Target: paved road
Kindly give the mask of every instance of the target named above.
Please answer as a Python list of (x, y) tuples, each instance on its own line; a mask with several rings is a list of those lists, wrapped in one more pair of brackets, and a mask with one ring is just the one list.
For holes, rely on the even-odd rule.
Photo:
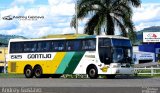
[(39, 79), (33, 78), (35, 79), (18, 78), (0, 78), (0, 87), (148, 87), (146, 86), (151, 87), (160, 87), (160, 78), (137, 79), (61, 79), (63, 78), (59, 79), (55, 79), (51, 78), (45, 79)]
[(64, 78), (56, 79), (51, 78), (45, 79), (40, 79), (32, 78), (34, 79), (18, 78), (0, 78), (0, 93), (41, 93), (160, 93), (160, 78), (138, 78), (122, 79), (118, 78), (120, 79), (62, 79)]

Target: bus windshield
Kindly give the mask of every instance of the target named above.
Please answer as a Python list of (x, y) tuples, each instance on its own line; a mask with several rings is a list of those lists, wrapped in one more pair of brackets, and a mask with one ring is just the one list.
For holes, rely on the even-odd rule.
[(126, 39), (112, 39), (112, 46), (123, 47), (131, 47), (131, 45), (130, 40)]
[(129, 39), (119, 39), (111, 38), (113, 39), (105, 38), (100, 38), (99, 41), (99, 57), (101, 62), (106, 64), (115, 63), (130, 63), (131, 61), (132, 51), (132, 47)]
[(123, 49), (121, 48), (114, 48), (113, 51), (113, 62), (117, 62), (121, 61), (124, 57)]
[(131, 48), (113, 48), (113, 62), (116, 63), (126, 63), (131, 62), (127, 59), (130, 59), (132, 55), (131, 52), (132, 54), (131, 50), (132, 52)]

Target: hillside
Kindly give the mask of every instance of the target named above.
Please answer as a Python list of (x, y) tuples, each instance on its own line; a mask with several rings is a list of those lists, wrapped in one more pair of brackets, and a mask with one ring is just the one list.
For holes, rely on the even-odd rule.
[(26, 38), (22, 36), (12, 35), (4, 35), (0, 34), (0, 43), (5, 44), (3, 45), (7, 45), (9, 40), (11, 39), (18, 38)]
[[(142, 43), (143, 39), (143, 32), (160, 32), (160, 26), (151, 26), (153, 27), (144, 28), (143, 30), (136, 32), (137, 38), (135, 42), (135, 43), (132, 44), (134, 45), (138, 45)], [(4, 35), (0, 34), (0, 43), (6, 45), (7, 45), (9, 40), (11, 39), (18, 38), (24, 38), (26, 37), (15, 35)], [(53, 36), (56, 37), (60, 35), (47, 35), (49, 36), (40, 37), (43, 38), (53, 38)]]
[(136, 43), (135, 41), (134, 45), (138, 45), (142, 43), (143, 39), (143, 32), (160, 32), (160, 26), (151, 26), (153, 27), (144, 28), (143, 30), (136, 32), (137, 38)]

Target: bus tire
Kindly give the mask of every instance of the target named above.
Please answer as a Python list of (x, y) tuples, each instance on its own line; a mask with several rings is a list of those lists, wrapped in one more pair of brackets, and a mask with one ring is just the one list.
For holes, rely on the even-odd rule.
[(96, 67), (97, 66), (89, 66), (87, 70), (87, 72), (88, 76), (92, 79), (97, 79), (98, 77), (98, 71)]
[(33, 71), (31, 66), (26, 66), (24, 69), (24, 74), (26, 78), (32, 78), (33, 76)]
[(106, 75), (107, 79), (115, 79), (115, 76), (117, 75)]
[(34, 69), (34, 76), (37, 78), (42, 78), (43, 76), (43, 74), (41, 66), (37, 65), (39, 66), (35, 66)]

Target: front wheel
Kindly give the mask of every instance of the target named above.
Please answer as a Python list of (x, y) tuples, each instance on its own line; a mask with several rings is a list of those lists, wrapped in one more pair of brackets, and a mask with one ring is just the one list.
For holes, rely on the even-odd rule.
[(96, 67), (94, 66), (90, 66), (92, 67), (89, 67), (87, 72), (88, 76), (92, 79), (97, 79), (98, 77), (98, 71)]
[(32, 67), (28, 66), (26, 68), (25, 66), (24, 73), (25, 77), (28, 78), (32, 78), (33, 76), (33, 72)]
[(41, 78), (42, 76), (42, 70), (41, 66), (36, 66), (34, 69), (34, 74), (36, 78)]

